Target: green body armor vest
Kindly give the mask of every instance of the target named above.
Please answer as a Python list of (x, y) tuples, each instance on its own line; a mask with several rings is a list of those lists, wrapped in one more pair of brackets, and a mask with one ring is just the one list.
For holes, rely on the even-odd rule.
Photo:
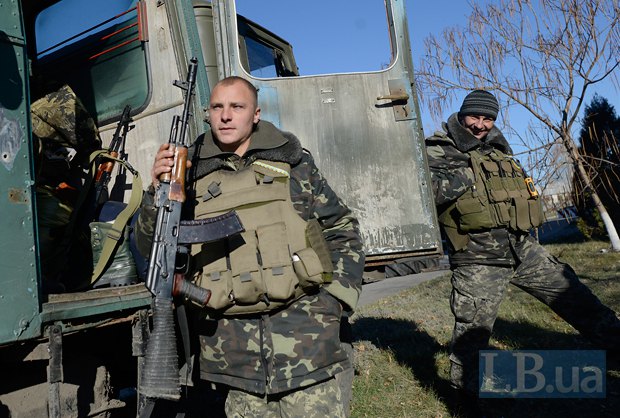
[(532, 228), (540, 226), (543, 220), (543, 214), (541, 202), (537, 194), (533, 195), (528, 189), (522, 168), (517, 165), (511, 157), (497, 150), (486, 155), (474, 150), (469, 153), (475, 178), (475, 185), (462, 195), (451, 205), (439, 215), (439, 220), (443, 224), (446, 234), (456, 250), (464, 248), (470, 239), (466, 236), (468, 232), (479, 232), (495, 228), (508, 228), (509, 230), (527, 232)]
[(322, 284), (330, 282), (333, 269), (328, 248), (317, 219), (305, 222), (294, 209), (290, 194), (290, 166), (285, 163), (257, 160), (250, 166), (237, 171), (216, 170), (197, 182), (196, 193), (198, 203), (195, 210), (195, 219), (220, 215), (234, 209), (238, 214), (245, 229), (243, 233), (224, 241), (194, 245), (192, 249), (193, 261), (193, 278), (199, 286), (211, 290), (212, 294), (207, 306), (225, 315), (267, 312), (287, 305), (304, 294), (316, 291)]

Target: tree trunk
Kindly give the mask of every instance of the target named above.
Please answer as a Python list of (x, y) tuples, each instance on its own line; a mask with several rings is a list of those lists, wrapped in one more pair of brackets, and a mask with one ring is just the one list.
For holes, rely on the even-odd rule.
[(592, 184), (591, 180), (584, 167), (571, 137), (567, 135), (564, 138), (564, 144), (568, 151), (570, 156), (574, 163), (576, 173), (585, 185), (585, 190), (590, 190), (595, 207), (599, 212), (610, 240), (612, 251), (616, 252), (620, 252), (620, 238), (614, 225), (609, 215), (598, 194)]
[(608, 233), (613, 251), (620, 252), (620, 239), (611, 218), (608, 213), (606, 209), (602, 203), (598, 195), (595, 191), (592, 191), (592, 197), (594, 201), (596, 207), (599, 211), (602, 220)]

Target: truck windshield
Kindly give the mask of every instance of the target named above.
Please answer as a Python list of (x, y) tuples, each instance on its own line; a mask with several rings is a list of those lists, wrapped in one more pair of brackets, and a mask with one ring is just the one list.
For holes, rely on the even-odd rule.
[(37, 55), (33, 63), (33, 81), (34, 99), (66, 84), (70, 86), (99, 124), (109, 121), (120, 115), (120, 111), (128, 104), (136, 110), (144, 106), (149, 96), (148, 62), (143, 27), (146, 21), (145, 8), (135, 0), (112, 0), (100, 1), (62, 0), (39, 12), (35, 22), (35, 34)]

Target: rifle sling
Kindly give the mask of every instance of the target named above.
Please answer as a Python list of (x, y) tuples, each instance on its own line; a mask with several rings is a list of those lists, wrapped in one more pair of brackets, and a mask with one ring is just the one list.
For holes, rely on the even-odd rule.
[(212, 242), (220, 240), (241, 233), (244, 229), (235, 211), (231, 211), (222, 215), (204, 219), (196, 220), (189, 220), (181, 221), (179, 231), (178, 240), (178, 244), (190, 244)]
[(142, 197), (142, 182), (139, 173), (132, 168), (128, 163), (120, 159), (113, 157), (104, 150), (99, 150), (92, 153), (90, 157), (91, 163), (91, 182), (95, 172), (97, 157), (102, 157), (114, 160), (128, 169), (133, 175), (132, 187), (130, 200), (126, 207), (116, 218), (110, 231), (107, 235), (98, 261), (96, 266), (94, 266), (91, 284), (95, 283), (103, 273), (115, 250), (118, 245), (119, 241), (123, 237), (123, 232), (129, 220), (136, 212), (140, 205)]

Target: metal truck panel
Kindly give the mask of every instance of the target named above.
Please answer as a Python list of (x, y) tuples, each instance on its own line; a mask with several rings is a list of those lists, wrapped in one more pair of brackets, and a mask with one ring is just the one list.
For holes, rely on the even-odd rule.
[(424, 138), (415, 88), (412, 62), (403, 1), (386, 1), (387, 13), (390, 25), (393, 60), (388, 69), (372, 72), (263, 79), (252, 77), (243, 67), (239, 45), (243, 42), (238, 35), (236, 14), (233, 1), (213, 1), (216, 44), (220, 49), (218, 53), (220, 76), (238, 75), (247, 78), (258, 87), (261, 117), (298, 136), (303, 145), (311, 151), (319, 167), (337, 193), (359, 218), (366, 252), (370, 263), (413, 255), (436, 254), (441, 253), (441, 243), (424, 149)]
[(0, 7), (3, 11), (0, 15), (0, 60), (0, 148), (0, 247), (0, 316), (3, 324), (0, 328), (0, 344), (10, 341), (25, 339), (35, 336), (39, 330), (39, 286), (37, 276), (37, 254), (35, 228), (34, 178), (30, 155), (29, 103), (27, 89), (27, 64), (24, 39), (18, 2), (2, 1)]

